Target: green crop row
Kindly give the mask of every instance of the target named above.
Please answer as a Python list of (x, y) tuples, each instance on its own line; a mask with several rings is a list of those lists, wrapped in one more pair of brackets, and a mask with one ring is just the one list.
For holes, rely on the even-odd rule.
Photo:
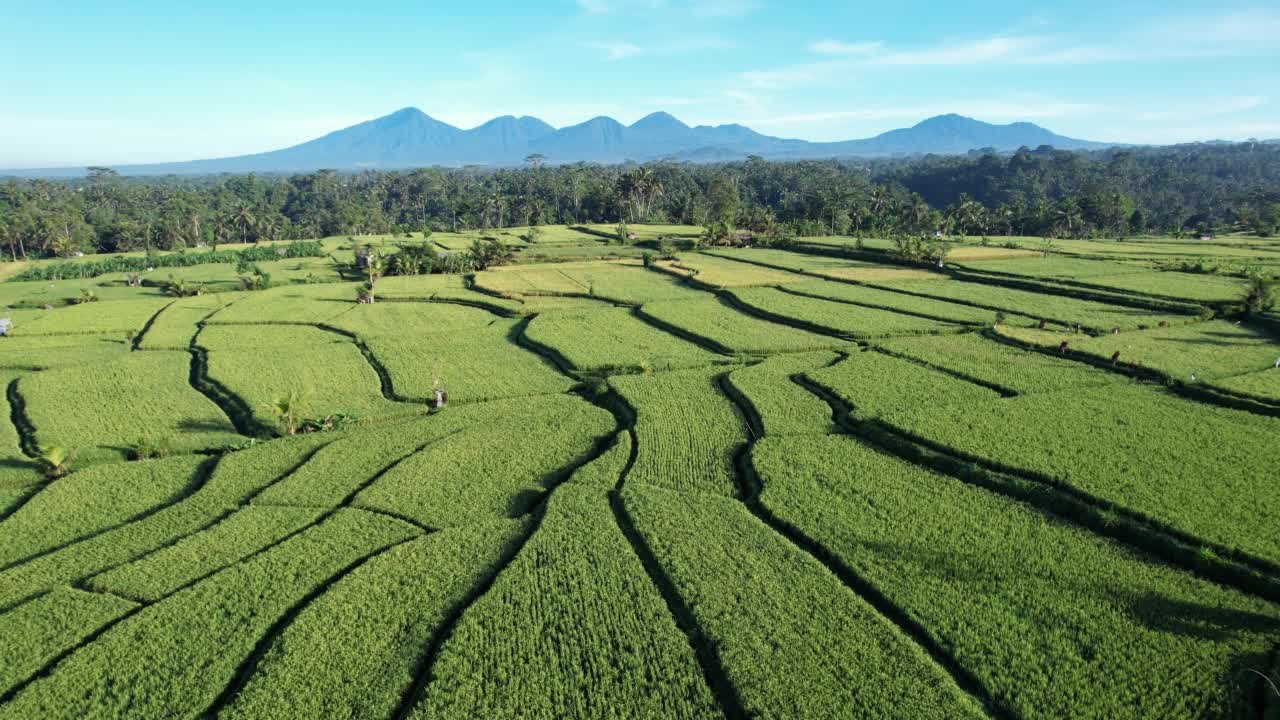
[(629, 483), (640, 483), (679, 490), (734, 495), (737, 491), (732, 455), (747, 438), (747, 427), (731, 403), (720, 390), (716, 382), (721, 370), (688, 370), (675, 372), (640, 375), (614, 376), (609, 382), (636, 412), (635, 428), (638, 450), (635, 463), (626, 479)]
[(623, 494), (627, 514), (691, 613), (705, 641), (709, 643), (749, 717), (800, 718), (971, 718), (984, 717), (977, 704), (963, 693), (938, 665), (865, 601), (845, 587), (828, 569), (749, 514), (739, 502), (705, 495), (683, 495), (630, 485)]
[(980, 272), (1031, 278), (1042, 280), (1071, 281), (1103, 276), (1117, 276), (1123, 274), (1140, 274), (1153, 272), (1142, 265), (1052, 255), (1047, 257), (1023, 257), (993, 260), (972, 260), (958, 263), (964, 268)]
[(632, 305), (661, 300), (694, 299), (705, 297), (705, 293), (688, 287), (665, 275), (648, 271), (637, 264), (605, 263), (564, 263), (557, 265), (532, 267), (526, 266), (502, 268), (479, 274), (475, 278), (476, 288), (503, 295), (582, 295), (608, 301)]
[(718, 357), (692, 343), (652, 327), (625, 310), (624, 309), (570, 310), (539, 315), (531, 321), (525, 332), (529, 340), (552, 349), (578, 370), (593, 371), (635, 367), (662, 369), (689, 367), (712, 364)]
[(354, 506), (396, 513), (433, 528), (449, 527), (491, 518), (514, 517), (527, 513), (544, 494), (559, 471), (582, 459), (617, 427), (613, 415), (574, 396), (549, 396), (525, 401), (517, 417), (500, 417), (444, 438), (399, 463), (354, 497)]
[(533, 717), (715, 718), (720, 716), (688, 642), (675, 623), (662, 598), (616, 524), (604, 490), (567, 485), (555, 490), (538, 530), (493, 585), (464, 615), (440, 650), (424, 700), (409, 717), (416, 718)]
[(937, 445), (1066, 485), (1114, 506), (1127, 509), (1208, 542), (1280, 564), (1280, 525), (1273, 521), (1280, 511), (1280, 495), (1275, 492), (1273, 468), (1280, 466), (1280, 419), (1192, 402), (1144, 386), (1112, 385), (990, 401), (927, 406), (902, 402), (881, 415), (886, 423)]
[(188, 384), (192, 356), (184, 352), (160, 351), (129, 353), (111, 361), (34, 373), (19, 380), (18, 390), (26, 401), (26, 413), (35, 429), (37, 442), (43, 447), (58, 447), (75, 450), (74, 465), (79, 466), (105, 461), (129, 459), (143, 447), (156, 448), (158, 452), (182, 453), (234, 444), (242, 439), (221, 408)]
[(218, 717), (233, 718), (339, 718), (392, 717), (400, 700), (415, 682), (415, 670), (428, 645), (448, 621), (450, 613), (489, 578), (519, 536), (527, 530), (528, 520), (490, 522), (442, 531), (399, 545), (361, 565), (304, 608), (266, 650), (251, 676)]
[(1067, 342), (1069, 351), (1083, 353), (1099, 360), (1108, 361), (1114, 356), (1118, 365), (1140, 364), (1144, 368), (1155, 370), (1181, 382), (1190, 382), (1193, 373), (1201, 380), (1217, 379), (1272, 367), (1280, 355), (1280, 346), (1270, 334), (1251, 326), (1220, 320), (1196, 324), (1093, 337), (1017, 328), (999, 328), (1001, 333), (1018, 341), (1043, 348), (1058, 349), (1062, 342)]
[(1154, 271), (1143, 273), (1125, 273), (1114, 275), (1092, 276), (1076, 284), (1195, 302), (1241, 302), (1247, 293), (1246, 282), (1242, 279), (1204, 274), (1194, 274), (1178, 272), (1161, 272)]
[(316, 324), (327, 322), (344, 313), (356, 308), (356, 283), (328, 283), (322, 284), (285, 286), (247, 293), (207, 319), (210, 324), (230, 324), (287, 323)]
[(854, 305), (785, 292), (775, 288), (740, 288), (730, 293), (738, 302), (759, 312), (807, 327), (851, 338), (869, 338), (904, 335), (931, 334), (960, 331), (959, 326), (941, 321), (875, 308)]
[(6, 337), (1, 339), (3, 351), (0, 355), (0, 367), (8, 371), (33, 371), (94, 364), (111, 361), (129, 353), (131, 348), (124, 336), (83, 334), (79, 335), (30, 335), (19, 337)]
[(1066, 359), (1021, 349), (975, 334), (962, 334), (930, 337), (885, 339), (876, 342), (876, 346), (896, 355), (905, 356), (1017, 394), (1052, 391), (1066, 388), (1105, 384), (1124, 380), (1123, 376)]
[(241, 560), (314, 522), (323, 511), (319, 509), (266, 506), (248, 506), (232, 514), (211, 527), (134, 561), (90, 578), (85, 585), (90, 589), (152, 603), (195, 580)]
[(0, 524), (0, 566), (5, 566), (128, 521), (136, 516), (163, 506), (183, 497), (198, 479), (203, 458), (183, 456), (144, 462), (94, 466), (71, 474), (50, 484)]
[(575, 384), (541, 357), (513, 343), (509, 338), (518, 321), (501, 320), (490, 326), (457, 333), (436, 333), (428, 335), (411, 332), (400, 335), (378, 335), (365, 340), (370, 351), (388, 373), (397, 396), (422, 401), (432, 401), (435, 387), (442, 387), (448, 394), (451, 402), (478, 402), (503, 398), (542, 395), (568, 391)]
[(757, 364), (732, 371), (728, 376), (728, 384), (747, 400), (762, 425), (758, 430), (765, 435), (824, 433), (832, 429), (831, 408), (822, 400), (794, 381), (792, 377), (830, 366), (839, 356), (833, 352), (822, 351), (809, 353), (799, 353), (769, 358)]
[[(804, 532), (877, 590), (979, 682), (983, 690), (1013, 717), (1062, 718), (1245, 718), (1239, 705), (1249, 699), (1242, 689), (1256, 680), (1244, 668), (1266, 671), (1280, 621), (1276, 606), (1197, 578), (989, 492), (875, 452), (847, 437), (768, 438), (753, 449), (753, 461), (763, 480), (762, 503), (785, 522)], [(1019, 428), (1017, 419), (1008, 419), (1002, 427)]]
[(1180, 324), (1194, 320), (1195, 316), (1136, 308), (1059, 295), (1044, 294), (1020, 289), (947, 279), (943, 280), (880, 283), (875, 286), (927, 297), (955, 301), (995, 311), (1023, 315), (1067, 326), (1081, 325), (1083, 329), (1095, 332), (1109, 332), (1114, 328), (1125, 330), (1158, 326), (1161, 322)]
[[(273, 441), (221, 457), (208, 480), (192, 494), (141, 519), (81, 540), (0, 573), (0, 608), (54, 587), (84, 580), (97, 573), (133, 560), (210, 525), (305, 460), (318, 447), (332, 438), (317, 434)], [(43, 501), (49, 506), (65, 506), (79, 511), (85, 497), (99, 497), (96, 479), (101, 482), (118, 482), (116, 470), (127, 469), (126, 478), (146, 466), (153, 466), (155, 461), (147, 463), (98, 467), (76, 473), (48, 488), (51, 492), (61, 483), (73, 481), (84, 474), (87, 486), (69, 486), (64, 498), (56, 502)], [(62, 527), (56, 518), (28, 525)], [(12, 517), (0, 524), (0, 533), (4, 533)], [(33, 512), (24, 506), (22, 512)]]
[(354, 563), (389, 546), (413, 537), (418, 532), (406, 523), (354, 510), (342, 510), (330, 519), (241, 564), (235, 565), (137, 612), (107, 630), (96, 641), (79, 649), (0, 707), (0, 718), (194, 717), (209, 709), (264, 633), (291, 608)]
[(385, 303), (358, 305), (331, 320), (326, 324), (366, 339), (385, 336), (400, 337), (411, 335), (449, 333), (468, 333), (493, 324), (496, 318), (492, 313), (477, 308), (445, 303), (396, 302)]
[(780, 285), (802, 279), (792, 272), (733, 260), (703, 253), (696, 254), (682, 254), (675, 262), (664, 262), (659, 264), (663, 269), (678, 275), (695, 279), (696, 283), (721, 288)]
[(989, 388), (962, 380), (941, 371), (904, 359), (873, 351), (853, 353), (834, 365), (805, 375), (851, 406), (853, 415), (863, 419), (877, 417), (897, 409), (920, 408), (925, 410), (948, 405), (966, 406), (999, 397), (998, 393)]
[(728, 352), (762, 354), (827, 349), (846, 345), (847, 341), (811, 332), (777, 322), (773, 322), (746, 314), (730, 306), (717, 297), (692, 301), (670, 301), (650, 303), (639, 308), (638, 313), (693, 337), (703, 339)]
[(828, 269), (855, 266), (862, 264), (850, 259), (773, 249), (751, 248), (716, 248), (703, 251), (707, 255), (763, 265), (795, 272), (813, 272)]
[[(140, 332), (152, 317), (172, 302), (170, 298), (90, 302), (41, 312), (26, 323), (14, 318), (12, 337), (17, 338), (34, 335), (72, 335), (103, 334), (121, 337), (127, 334)], [(6, 312), (5, 317), (12, 317)]]
[[(333, 507), (363, 488), (371, 480), (405, 460), (419, 450), (454, 436), (465, 437), (472, 428), (487, 428), (508, 438), (519, 437), (534, 417), (540, 418), (558, 413), (576, 417), (588, 405), (575, 396), (554, 395), (535, 399), (526, 398), (502, 400), (447, 408), (444, 412), (406, 421), (366, 427), (345, 434), (312, 457), (310, 461), (288, 477), (259, 494), (254, 501), (269, 504)], [(462, 472), (455, 461), (446, 461), (445, 472)]]
[[(997, 312), (961, 304), (889, 291), (861, 285), (821, 280), (814, 280), (784, 285), (785, 290), (868, 307), (902, 311), (956, 323), (974, 325), (992, 325)], [(1019, 316), (1006, 317), (1006, 323), (1033, 324), (1032, 319)]]
[(1213, 386), (1231, 393), (1264, 399), (1273, 402), (1280, 402), (1280, 370), (1274, 367), (1269, 369), (1235, 376), (1212, 382)]
[(145, 350), (186, 350), (197, 332), (199, 323), (240, 297), (229, 293), (223, 293), (184, 298), (177, 300), (159, 313), (141, 338), (137, 348)]
[(86, 278), (109, 273), (136, 271), (165, 267), (185, 267), (204, 264), (264, 261), (285, 258), (319, 257), (326, 254), (319, 241), (298, 241), (268, 246), (256, 246), (240, 250), (205, 251), (142, 255), (120, 255), (103, 260), (67, 260), (43, 264), (23, 271), (13, 278), (14, 281), (45, 281), (66, 278)]
[(422, 407), (385, 399), (381, 389), (381, 378), (356, 344), (342, 335), (310, 327), (269, 325), (265, 326), (209, 326), (196, 338), (197, 345), (208, 350), (208, 378), (242, 401), (259, 424), (280, 429), (285, 428), (278, 401), (292, 397), (294, 414), (305, 419), (341, 414), (361, 419), (418, 412)]
[(6, 694), (62, 654), (71, 651), (96, 631), (133, 610), (136, 604), (119, 597), (87, 592), (71, 588), (58, 588), (0, 615), (0, 636), (5, 639), (0, 645), (0, 695)]
[(633, 447), (631, 434), (625, 431), (621, 431), (615, 434), (614, 442), (597, 458), (577, 469), (570, 478), (572, 483), (592, 486), (597, 488), (610, 489), (615, 488), (627, 467)]

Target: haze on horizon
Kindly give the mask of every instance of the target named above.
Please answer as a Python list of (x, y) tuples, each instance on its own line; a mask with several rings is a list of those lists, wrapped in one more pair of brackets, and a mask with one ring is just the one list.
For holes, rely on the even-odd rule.
[(0, 23), (0, 60), (9, 71), (0, 76), (0, 168), (167, 162), (236, 155), (286, 147), (403, 107), (416, 106), (440, 120), (468, 129), (501, 114), (533, 115), (559, 127), (607, 114), (627, 124), (660, 109), (693, 124), (740, 123), (765, 134), (821, 141), (859, 139), (943, 113), (959, 113), (990, 122), (1032, 121), (1071, 137), (1120, 142), (1155, 143), (1280, 137), (1272, 89), (1280, 85), (1280, 9), (1263, 4), (1079, 2), (1067, 11), (1048, 3), (991, 2), (969, 7), (917, 0), (874, 9), (815, 2), (801, 12), (776, 0), (565, 0), (508, 6), (487, 0), (440, 10), (397, 1), (372, 12), (347, 4), (320, 2), (283, 9), (236, 1), (190, 10), (151, 0), (120, 9), (80, 1), (52, 4), (18, 0), (9, 4)]

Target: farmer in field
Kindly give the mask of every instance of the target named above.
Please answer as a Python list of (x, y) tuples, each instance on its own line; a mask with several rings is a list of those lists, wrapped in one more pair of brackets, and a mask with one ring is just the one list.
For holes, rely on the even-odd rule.
[(434, 394), (433, 407), (436, 409), (442, 409), (447, 404), (448, 398), (447, 391), (437, 382), (434, 387), (433, 394)]

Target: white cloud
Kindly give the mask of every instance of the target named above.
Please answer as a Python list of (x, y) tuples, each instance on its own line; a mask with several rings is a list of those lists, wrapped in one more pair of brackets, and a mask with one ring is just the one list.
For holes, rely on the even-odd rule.
[(692, 9), (695, 16), (702, 17), (734, 17), (743, 15), (758, 9), (761, 7), (760, 3), (749, 0), (701, 0), (693, 3)]
[(640, 55), (674, 55), (704, 51), (730, 49), (737, 46), (726, 39), (714, 36), (691, 36), (671, 38), (661, 42), (641, 45), (626, 41), (593, 42), (585, 44), (585, 47), (605, 51), (605, 59), (611, 61), (621, 60)]
[(615, 61), (641, 54), (643, 50), (640, 46), (624, 41), (614, 41), (610, 42), (599, 42), (587, 43), (587, 47), (602, 50), (606, 53), (605, 59)]
[(879, 65), (944, 65), (975, 64), (996, 61), (1008, 61), (1026, 57), (1027, 52), (1043, 45), (1043, 40), (1032, 37), (1002, 37), (998, 36), (959, 44), (948, 44), (913, 50), (879, 53), (870, 58), (870, 62)]
[(810, 44), (810, 50), (816, 53), (827, 55), (868, 55), (878, 52), (883, 46), (882, 42), (864, 42), (850, 43), (829, 39), (823, 39)]
[(1266, 98), (1259, 96), (1242, 96), (1216, 99), (1205, 98), (1190, 102), (1186, 106), (1170, 109), (1141, 112), (1136, 115), (1136, 120), (1149, 121), (1193, 117), (1216, 117), (1246, 112), (1260, 107), (1266, 104)]

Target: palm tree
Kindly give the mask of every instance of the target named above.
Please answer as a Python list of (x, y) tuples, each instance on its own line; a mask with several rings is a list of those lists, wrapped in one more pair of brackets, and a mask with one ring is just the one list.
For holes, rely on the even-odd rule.
[(42, 450), (37, 460), (40, 465), (45, 476), (50, 479), (56, 479), (66, 476), (70, 471), (70, 464), (72, 457), (72, 453), (60, 447), (55, 446)]
[(1057, 228), (1071, 238), (1077, 237), (1083, 223), (1083, 215), (1078, 202), (1075, 198), (1068, 197), (1059, 202), (1053, 210), (1053, 215)]
[(249, 229), (255, 226), (257, 221), (248, 205), (240, 204), (232, 213), (228, 219), (230, 224), (239, 226), (242, 237), (242, 244), (247, 243), (247, 233)]
[(277, 398), (266, 406), (269, 410), (284, 426), (286, 434), (291, 436), (297, 433), (300, 418), (304, 399), (304, 393), (296, 389), (292, 389), (285, 395)]

